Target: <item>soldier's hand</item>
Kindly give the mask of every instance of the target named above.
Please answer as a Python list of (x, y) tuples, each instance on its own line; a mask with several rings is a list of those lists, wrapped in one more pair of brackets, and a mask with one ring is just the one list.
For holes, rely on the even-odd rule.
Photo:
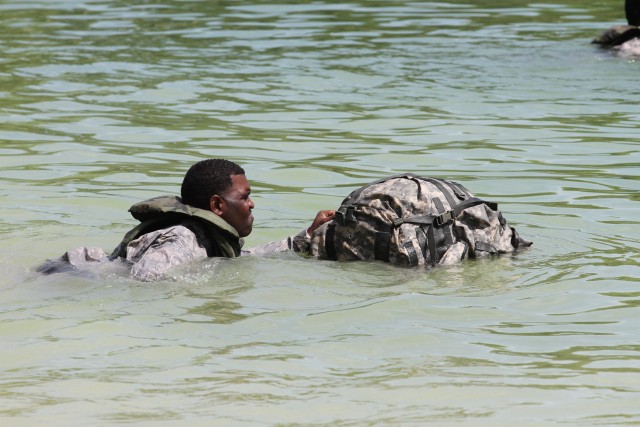
[(320, 210), (317, 214), (312, 224), (307, 230), (307, 233), (310, 237), (316, 229), (321, 225), (327, 222), (332, 220), (335, 216), (336, 210)]

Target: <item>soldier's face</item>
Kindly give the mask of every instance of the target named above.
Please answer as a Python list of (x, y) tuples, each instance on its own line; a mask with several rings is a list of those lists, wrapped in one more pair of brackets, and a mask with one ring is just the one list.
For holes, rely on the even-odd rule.
[(245, 175), (231, 175), (232, 185), (220, 195), (222, 202), (220, 206), (220, 217), (226, 221), (230, 225), (235, 228), (240, 237), (247, 237), (251, 232), (254, 219), (252, 214), (252, 210), (255, 206), (250, 197), (251, 189)]

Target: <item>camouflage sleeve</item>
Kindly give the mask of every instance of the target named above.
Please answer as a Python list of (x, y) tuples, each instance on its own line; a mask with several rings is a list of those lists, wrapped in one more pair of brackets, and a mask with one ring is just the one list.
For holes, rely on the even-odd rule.
[(42, 264), (36, 268), (36, 271), (46, 275), (61, 272), (88, 267), (93, 264), (107, 262), (108, 258), (105, 252), (101, 248), (95, 247), (81, 247), (70, 250), (57, 259), (51, 259), (47, 260)]
[(274, 253), (288, 251), (293, 251), (301, 253), (309, 253), (310, 241), (310, 237), (307, 235), (306, 230), (303, 230), (295, 235), (291, 236), (279, 241), (270, 242), (265, 244), (250, 248), (242, 251), (243, 256), (251, 255), (254, 256), (262, 256)]
[(146, 234), (130, 242), (127, 247), (127, 254), (126, 259), (132, 264), (131, 273), (132, 277), (144, 281), (160, 280), (169, 269), (187, 262), (199, 259), (207, 258), (206, 249), (199, 244), (195, 234), (185, 226), (174, 226)]
[(108, 260), (106, 254), (103, 249), (96, 247), (79, 247), (71, 250), (65, 253), (61, 258), (66, 261), (71, 265), (75, 267), (80, 267), (86, 264), (94, 262), (104, 262)]

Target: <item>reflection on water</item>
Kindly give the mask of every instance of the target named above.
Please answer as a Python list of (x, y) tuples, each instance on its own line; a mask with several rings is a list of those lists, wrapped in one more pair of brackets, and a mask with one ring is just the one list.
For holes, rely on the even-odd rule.
[[(426, 421), (464, 425), (611, 425), (639, 423), (638, 276), (638, 124), (637, 61), (617, 57), (588, 44), (600, 31), (625, 20), (621, 1), (522, 4), (514, 0), (429, 3), (399, 1), (311, 2), (204, 2), (200, 1), (124, 2), (115, 0), (18, 2), (10, 0), (0, 3), (0, 234), (2, 388), (0, 415), (10, 425), (124, 424), (211, 425), (422, 425)], [(80, 244), (113, 248), (133, 222), (126, 211), (133, 202), (160, 194), (177, 192), (184, 172), (195, 160), (223, 156), (243, 165), (253, 186), (256, 226), (248, 246), (280, 238), (304, 227), (319, 209), (336, 207), (349, 191), (384, 174), (409, 171), (456, 180), (480, 196), (497, 201), (508, 219), (535, 246), (514, 256), (428, 270), (408, 270), (375, 263), (320, 263), (289, 254), (260, 259), (208, 260), (175, 272), (171, 280), (151, 285), (131, 281), (114, 265), (87, 274), (39, 277), (31, 269), (42, 261)]]

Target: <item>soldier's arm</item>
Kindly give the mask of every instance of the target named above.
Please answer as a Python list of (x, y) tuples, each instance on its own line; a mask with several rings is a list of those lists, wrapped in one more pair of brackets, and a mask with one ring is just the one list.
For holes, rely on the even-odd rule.
[(311, 225), (307, 230), (307, 235), (310, 237), (317, 228), (323, 224), (330, 221), (335, 218), (336, 212), (335, 210), (322, 210), (318, 212)]
[(318, 212), (310, 227), (301, 231), (297, 235), (290, 236), (280, 241), (271, 242), (241, 251), (243, 255), (253, 255), (258, 256), (276, 252), (281, 252), (291, 250), (303, 253), (309, 253), (310, 239), (316, 229), (323, 224), (331, 220), (335, 217), (335, 210), (323, 210)]

